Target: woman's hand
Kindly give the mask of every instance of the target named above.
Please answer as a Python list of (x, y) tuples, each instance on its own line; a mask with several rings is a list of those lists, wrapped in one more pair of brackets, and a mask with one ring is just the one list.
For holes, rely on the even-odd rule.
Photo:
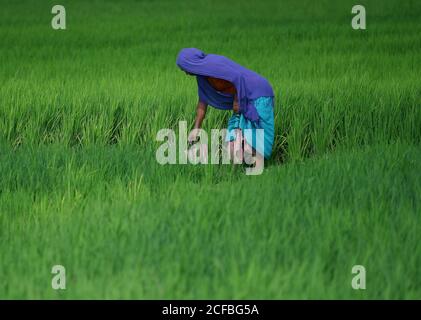
[(198, 136), (199, 129), (195, 129), (197, 128), (194, 129), (189, 133), (188, 138), (188, 143), (189, 145), (193, 144), (197, 141), (199, 137)]

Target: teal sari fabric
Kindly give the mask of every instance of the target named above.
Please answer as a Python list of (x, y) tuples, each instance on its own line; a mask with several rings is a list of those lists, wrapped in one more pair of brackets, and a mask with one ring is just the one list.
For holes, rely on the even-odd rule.
[[(259, 97), (253, 101), (255, 107), (259, 116), (259, 122), (253, 122), (246, 118), (241, 114), (236, 113), (232, 115), (228, 122), (227, 134), (225, 139), (227, 142), (234, 141), (236, 137), (235, 133), (235, 129), (241, 129), (246, 142), (267, 159), (271, 156), (274, 139), (274, 120), (273, 101), (273, 97)], [(263, 133), (259, 130), (255, 129), (263, 129)]]

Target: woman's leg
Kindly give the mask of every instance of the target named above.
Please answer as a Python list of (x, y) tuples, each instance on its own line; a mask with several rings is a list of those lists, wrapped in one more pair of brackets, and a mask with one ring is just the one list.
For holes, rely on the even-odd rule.
[(241, 129), (235, 129), (235, 140), (229, 142), (228, 145), (229, 150), (230, 154), (230, 159), (232, 159), (234, 164), (241, 164), (243, 161), (243, 137)]
[(263, 172), (264, 164), (264, 156), (262, 155), (246, 142), (244, 144), (244, 160), (246, 164), (250, 166), (250, 167), (245, 170), (247, 170), (247, 174), (252, 175), (257, 175), (262, 173)]

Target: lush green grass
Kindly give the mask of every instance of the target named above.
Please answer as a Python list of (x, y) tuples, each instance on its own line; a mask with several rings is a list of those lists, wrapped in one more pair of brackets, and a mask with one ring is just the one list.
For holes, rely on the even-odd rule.
[[(62, 1), (67, 10), (67, 31), (53, 31), (50, 26), (52, 1), (3, 1), (0, 14), (0, 298), (391, 298), (421, 298), (420, 212), (421, 208), (421, 116), (420, 3), (413, 1), (362, 1), (367, 10), (367, 31), (355, 31), (350, 27), (352, 1), (231, 1), (228, 7), (225, 1), (89, 1)], [(176, 128), (179, 120), (193, 121), (196, 98), (195, 80), (176, 69), (175, 56), (181, 47), (196, 47), (228, 56), (269, 78), (276, 92), (276, 137), (273, 157), (260, 177), (245, 176), (242, 166), (159, 165), (155, 159), (157, 131), (162, 128)], [(51, 290), (51, 267), (57, 263), (66, 266), (68, 288), (62, 292)], [(351, 288), (351, 268), (358, 263), (367, 268), (367, 290), (357, 292)], [(229, 114), (210, 109), (204, 129), (224, 127)]]

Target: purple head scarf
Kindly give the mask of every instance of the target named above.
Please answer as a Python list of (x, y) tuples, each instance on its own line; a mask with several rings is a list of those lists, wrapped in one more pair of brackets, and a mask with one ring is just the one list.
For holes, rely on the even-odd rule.
[(268, 81), (263, 77), (256, 73), (246, 68), (223, 56), (214, 54), (206, 54), (200, 50), (195, 48), (186, 48), (181, 50), (177, 58), (177, 65), (183, 70), (191, 74), (196, 75), (198, 86), (199, 99), (204, 102), (218, 109), (232, 109), (233, 105), (233, 95), (223, 93), (214, 89), (207, 80), (206, 77), (210, 77), (222, 79), (230, 82), (235, 86), (241, 113), (248, 119), (258, 123), (259, 116), (256, 109), (253, 104), (253, 100), (263, 96), (274, 97), (272, 88)]

